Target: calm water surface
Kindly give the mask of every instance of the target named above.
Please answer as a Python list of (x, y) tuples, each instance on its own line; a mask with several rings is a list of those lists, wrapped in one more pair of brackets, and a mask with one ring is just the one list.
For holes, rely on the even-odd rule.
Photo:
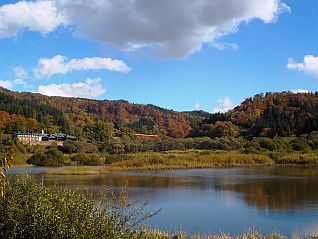
[(94, 192), (99, 191), (103, 185), (115, 191), (126, 185), (131, 200), (142, 202), (150, 199), (150, 204), (147, 210), (154, 211), (162, 208), (163, 212), (149, 221), (151, 226), (170, 231), (183, 230), (193, 233), (199, 233), (203, 234), (224, 232), (234, 234), (243, 233), (250, 229), (260, 231), (265, 234), (275, 231), (281, 232), (289, 236), (296, 235), (304, 235), (310, 233), (318, 233), (318, 168), (291, 168), (281, 167), (257, 168), (209, 169), (133, 172), (115, 172), (105, 175), (73, 176), (51, 176), (43, 174), (48, 168), (34, 167), (12, 168), (10, 174), (25, 173), (31, 174), (45, 185), (56, 184), (70, 188), (88, 188)]

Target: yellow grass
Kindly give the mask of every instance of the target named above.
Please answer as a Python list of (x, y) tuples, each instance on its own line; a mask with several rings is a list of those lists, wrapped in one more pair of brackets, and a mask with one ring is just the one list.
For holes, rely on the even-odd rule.
[(131, 154), (130, 159), (120, 162), (112, 163), (110, 166), (110, 170), (149, 170), (172, 169), (182, 169), (205, 168), (232, 167), (252, 166), (261, 165), (273, 165), (275, 162), (265, 155), (251, 154), (243, 154), (236, 151), (197, 151), (185, 152), (171, 151), (173, 152), (159, 153), (147, 153)]
[(47, 174), (54, 175), (89, 175), (104, 174), (108, 172), (107, 168), (105, 167), (87, 166), (71, 166), (69, 167), (65, 167), (57, 169), (54, 169), (48, 170)]

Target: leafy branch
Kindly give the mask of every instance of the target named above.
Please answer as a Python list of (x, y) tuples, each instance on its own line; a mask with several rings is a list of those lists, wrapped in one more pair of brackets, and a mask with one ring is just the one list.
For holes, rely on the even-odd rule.
[(7, 155), (7, 156), (1, 159), (0, 160), (0, 196), (3, 197), (4, 195), (4, 178), (6, 177), (6, 173), (7, 171), (11, 166), (13, 162), (13, 156), (10, 154)]

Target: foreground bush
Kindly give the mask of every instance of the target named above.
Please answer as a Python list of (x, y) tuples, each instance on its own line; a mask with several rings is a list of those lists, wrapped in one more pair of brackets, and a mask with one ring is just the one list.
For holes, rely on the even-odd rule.
[(12, 183), (6, 182), (4, 197), (0, 197), (0, 238), (12, 239), (17, 238), (37, 239), (44, 238), (56, 239), (65, 238), (93, 238), (112, 238), (117, 239), (139, 238), (140, 234), (139, 228), (141, 223), (152, 215), (143, 214), (142, 207), (138, 207), (128, 204), (127, 196), (123, 191), (117, 198), (113, 195), (103, 198), (111, 198), (98, 202), (94, 201), (91, 196), (87, 196), (86, 194), (56, 187), (43, 187), (30, 178), (18, 178)]

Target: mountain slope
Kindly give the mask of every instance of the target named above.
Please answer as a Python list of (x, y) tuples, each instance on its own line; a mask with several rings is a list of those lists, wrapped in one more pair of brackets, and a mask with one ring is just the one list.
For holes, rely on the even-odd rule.
[(256, 137), (263, 136), (272, 137), (276, 135), (283, 136), (298, 135), (318, 130), (318, 93), (303, 93), (295, 94), (291, 92), (286, 92), (259, 94), (245, 100), (238, 106), (232, 110), (225, 113), (212, 114), (202, 111), (178, 112), (161, 108), (153, 105), (133, 104), (123, 100), (112, 101), (108, 100), (96, 100), (61, 97), (50, 97), (39, 94), (25, 92), (19, 93), (6, 90), (0, 88), (0, 129), (5, 132), (21, 131), (25, 130), (32, 131), (38, 131), (44, 128), (49, 131), (61, 131), (81, 136), (85, 130), (89, 131), (90, 126), (97, 122), (111, 123), (119, 133), (124, 134), (140, 133), (165, 135), (176, 138), (205, 136), (212, 137), (237, 136)]
[[(123, 100), (114, 101), (104, 100), (95, 100), (75, 98), (57, 97), (52, 97), (26, 92), (19, 93), (1, 89), (0, 92), (0, 97), (2, 98), (6, 95), (11, 97), (11, 101), (22, 101), (27, 103), (25, 104), (33, 104), (38, 107), (43, 107), (52, 108), (60, 112), (63, 112), (67, 122), (70, 126), (70, 130), (72, 134), (72, 128), (84, 127), (84, 125), (90, 121), (96, 121), (98, 120), (114, 124), (117, 129), (131, 129), (139, 133), (160, 134), (178, 138), (187, 136), (191, 130), (193, 125), (202, 120), (202, 116), (193, 115), (186, 113), (175, 112), (175, 111), (165, 109), (152, 105), (132, 104)], [(30, 115), (23, 112), (21, 114), (26, 117), (30, 117)], [(0, 110), (7, 111), (7, 107), (0, 107)], [(16, 114), (18, 112), (11, 112)]]

